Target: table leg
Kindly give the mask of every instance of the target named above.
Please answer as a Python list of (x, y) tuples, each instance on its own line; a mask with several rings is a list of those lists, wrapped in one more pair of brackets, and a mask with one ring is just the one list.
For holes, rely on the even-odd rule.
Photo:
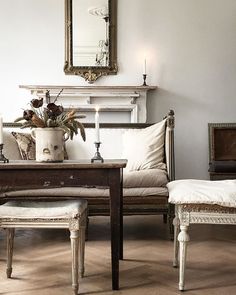
[(111, 235), (111, 247), (112, 269), (112, 289), (114, 290), (118, 290), (119, 288), (119, 271), (120, 239), (120, 197), (121, 193), (120, 186), (120, 169), (111, 169), (110, 172), (109, 176), (110, 198), (110, 213)]
[(119, 258), (121, 260), (123, 260), (123, 170), (122, 172), (121, 176), (120, 189), (120, 241)]

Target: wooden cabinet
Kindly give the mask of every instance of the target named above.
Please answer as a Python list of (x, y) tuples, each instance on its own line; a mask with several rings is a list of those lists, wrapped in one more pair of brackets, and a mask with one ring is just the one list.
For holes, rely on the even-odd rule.
[(210, 179), (213, 180), (236, 179), (236, 123), (208, 123), (209, 147), (209, 169)]
[(219, 180), (232, 179), (236, 179), (236, 172), (234, 173), (223, 173), (209, 172), (210, 176), (210, 180)]

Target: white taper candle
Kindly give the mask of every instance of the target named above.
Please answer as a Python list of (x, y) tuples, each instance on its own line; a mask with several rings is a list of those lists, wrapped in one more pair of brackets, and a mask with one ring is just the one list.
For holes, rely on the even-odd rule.
[(99, 114), (98, 110), (99, 112), (99, 108), (97, 105), (96, 109), (95, 118), (95, 142), (100, 142), (100, 138), (99, 123)]
[(143, 74), (146, 74), (146, 68), (147, 64), (146, 59), (145, 57), (144, 62)]

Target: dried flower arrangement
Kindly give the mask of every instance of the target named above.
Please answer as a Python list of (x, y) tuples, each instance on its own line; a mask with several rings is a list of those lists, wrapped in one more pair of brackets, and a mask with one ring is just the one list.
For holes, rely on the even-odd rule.
[(84, 141), (86, 140), (85, 130), (83, 124), (76, 119), (86, 118), (84, 115), (76, 115), (76, 111), (72, 109), (67, 111), (64, 110), (63, 106), (55, 104), (56, 102), (61, 93), (62, 93), (63, 89), (62, 89), (55, 98), (53, 102), (51, 102), (50, 92), (47, 89), (46, 96), (46, 107), (44, 104), (44, 98), (36, 99), (31, 100), (30, 104), (31, 108), (23, 111), (23, 116), (16, 119), (15, 122), (19, 122), (24, 121), (21, 128), (28, 128), (26, 127), (35, 128), (46, 128), (61, 127), (69, 136), (72, 140), (74, 135), (78, 134), (78, 129), (80, 130), (80, 134)]

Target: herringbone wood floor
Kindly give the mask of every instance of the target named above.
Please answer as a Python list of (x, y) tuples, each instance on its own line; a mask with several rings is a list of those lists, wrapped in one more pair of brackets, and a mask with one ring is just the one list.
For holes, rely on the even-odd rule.
[[(80, 281), (80, 294), (119, 295), (169, 295), (180, 294), (177, 288), (178, 284), (178, 270), (172, 267), (172, 261), (173, 243), (168, 240), (168, 233), (167, 226), (162, 223), (162, 218), (157, 216), (133, 216), (124, 218), (124, 260), (120, 264), (120, 291), (111, 292), (109, 227), (109, 219), (105, 217), (94, 217), (90, 219), (89, 239), (86, 243), (86, 277)], [(17, 232), (16, 236), (12, 279), (6, 279), (5, 272), (5, 235), (3, 231), (0, 232), (0, 295), (64, 295), (71, 294), (70, 261), (70, 251), (69, 234), (63, 230), (24, 230)], [(194, 225), (190, 231), (191, 241), (189, 245), (187, 271), (186, 279), (187, 295), (236, 295), (236, 227), (232, 226)]]

